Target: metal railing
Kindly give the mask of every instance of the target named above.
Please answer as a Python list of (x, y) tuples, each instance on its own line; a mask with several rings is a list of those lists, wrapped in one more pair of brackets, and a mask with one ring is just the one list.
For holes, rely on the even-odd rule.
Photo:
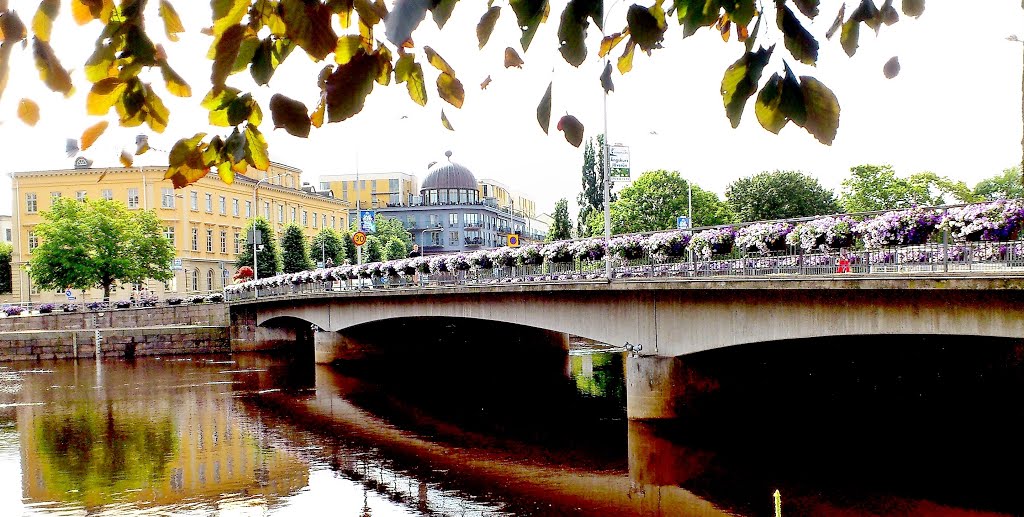
[[(877, 274), (938, 274), (973, 272), (999, 272), (1024, 274), (1024, 241), (949, 244), (937, 243), (853, 251), (846, 253), (849, 272), (840, 267), (840, 251), (832, 250), (814, 253), (775, 252), (734, 257), (720, 256), (707, 260), (690, 261), (687, 257), (649, 256), (633, 260), (613, 259), (613, 281), (628, 281), (632, 279), (649, 279), (680, 280), (716, 277), (759, 277), (763, 278), (805, 276), (842, 278), (846, 275), (861, 277)], [(534, 265), (498, 266), (450, 272), (414, 273), (399, 272), (391, 276), (315, 280), (237, 289), (225, 289), (226, 301), (253, 299), (257, 288), (259, 298), (301, 294), (335, 292), (359, 292), (400, 289), (432, 289), (449, 287), (507, 285), (530, 283), (565, 283), (606, 282), (603, 260), (577, 260), (567, 262), (550, 262)]]

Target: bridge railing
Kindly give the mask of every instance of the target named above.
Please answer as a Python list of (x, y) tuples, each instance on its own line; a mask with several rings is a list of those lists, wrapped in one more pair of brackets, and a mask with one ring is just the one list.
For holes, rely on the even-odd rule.
[[(613, 261), (612, 280), (647, 279), (676, 279), (722, 277), (830, 276), (916, 273), (1009, 272), (1018, 271), (1024, 274), (1024, 241), (1007, 242), (946, 244), (940, 243), (891, 247), (847, 252), (848, 270), (840, 266), (841, 254), (835, 251), (813, 253), (773, 252), (742, 257), (691, 261), (686, 257), (648, 256), (632, 260), (617, 259)], [(499, 266), (445, 272), (405, 274), (338, 279), (291, 280), (274, 285), (238, 286), (224, 290), (227, 301), (333, 292), (357, 292), (402, 289), (435, 289), (532, 283), (578, 283), (591, 281), (606, 282), (604, 261), (577, 260), (565, 262), (549, 262), (533, 265)]]

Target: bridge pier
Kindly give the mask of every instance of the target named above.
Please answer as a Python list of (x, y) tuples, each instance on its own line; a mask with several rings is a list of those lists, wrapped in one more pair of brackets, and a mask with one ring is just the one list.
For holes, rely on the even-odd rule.
[(363, 359), (369, 354), (371, 347), (355, 336), (343, 333), (318, 330), (314, 334), (313, 338), (314, 350), (314, 360), (316, 364), (329, 364), (341, 360)]
[(716, 380), (705, 376), (686, 363), (683, 357), (642, 356), (635, 357), (629, 355), (626, 362), (626, 396), (627, 416), (629, 420), (650, 420), (671, 419), (679, 417), (683, 406), (695, 396), (717, 390), (718, 384)]

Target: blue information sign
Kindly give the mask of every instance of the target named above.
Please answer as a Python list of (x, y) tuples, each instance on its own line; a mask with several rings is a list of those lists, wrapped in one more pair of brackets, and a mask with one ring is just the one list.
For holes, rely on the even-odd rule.
[(371, 210), (360, 210), (359, 217), (359, 226), (361, 231), (369, 233), (375, 233), (375, 211)]

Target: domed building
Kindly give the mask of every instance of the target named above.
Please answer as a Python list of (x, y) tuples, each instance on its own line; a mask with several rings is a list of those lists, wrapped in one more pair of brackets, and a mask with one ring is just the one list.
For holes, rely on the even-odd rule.
[(523, 234), (527, 227), (527, 220), (523, 215), (509, 207), (501, 207), (492, 199), (481, 196), (478, 180), (470, 169), (451, 160), (450, 150), (445, 161), (432, 164), (428, 167), (428, 174), (421, 184), (418, 198), (408, 206), (389, 207), (378, 209), (377, 216), (399, 219), (412, 234), (414, 241), (425, 254), (431, 254), (473, 250), (505, 246), (510, 233)]

